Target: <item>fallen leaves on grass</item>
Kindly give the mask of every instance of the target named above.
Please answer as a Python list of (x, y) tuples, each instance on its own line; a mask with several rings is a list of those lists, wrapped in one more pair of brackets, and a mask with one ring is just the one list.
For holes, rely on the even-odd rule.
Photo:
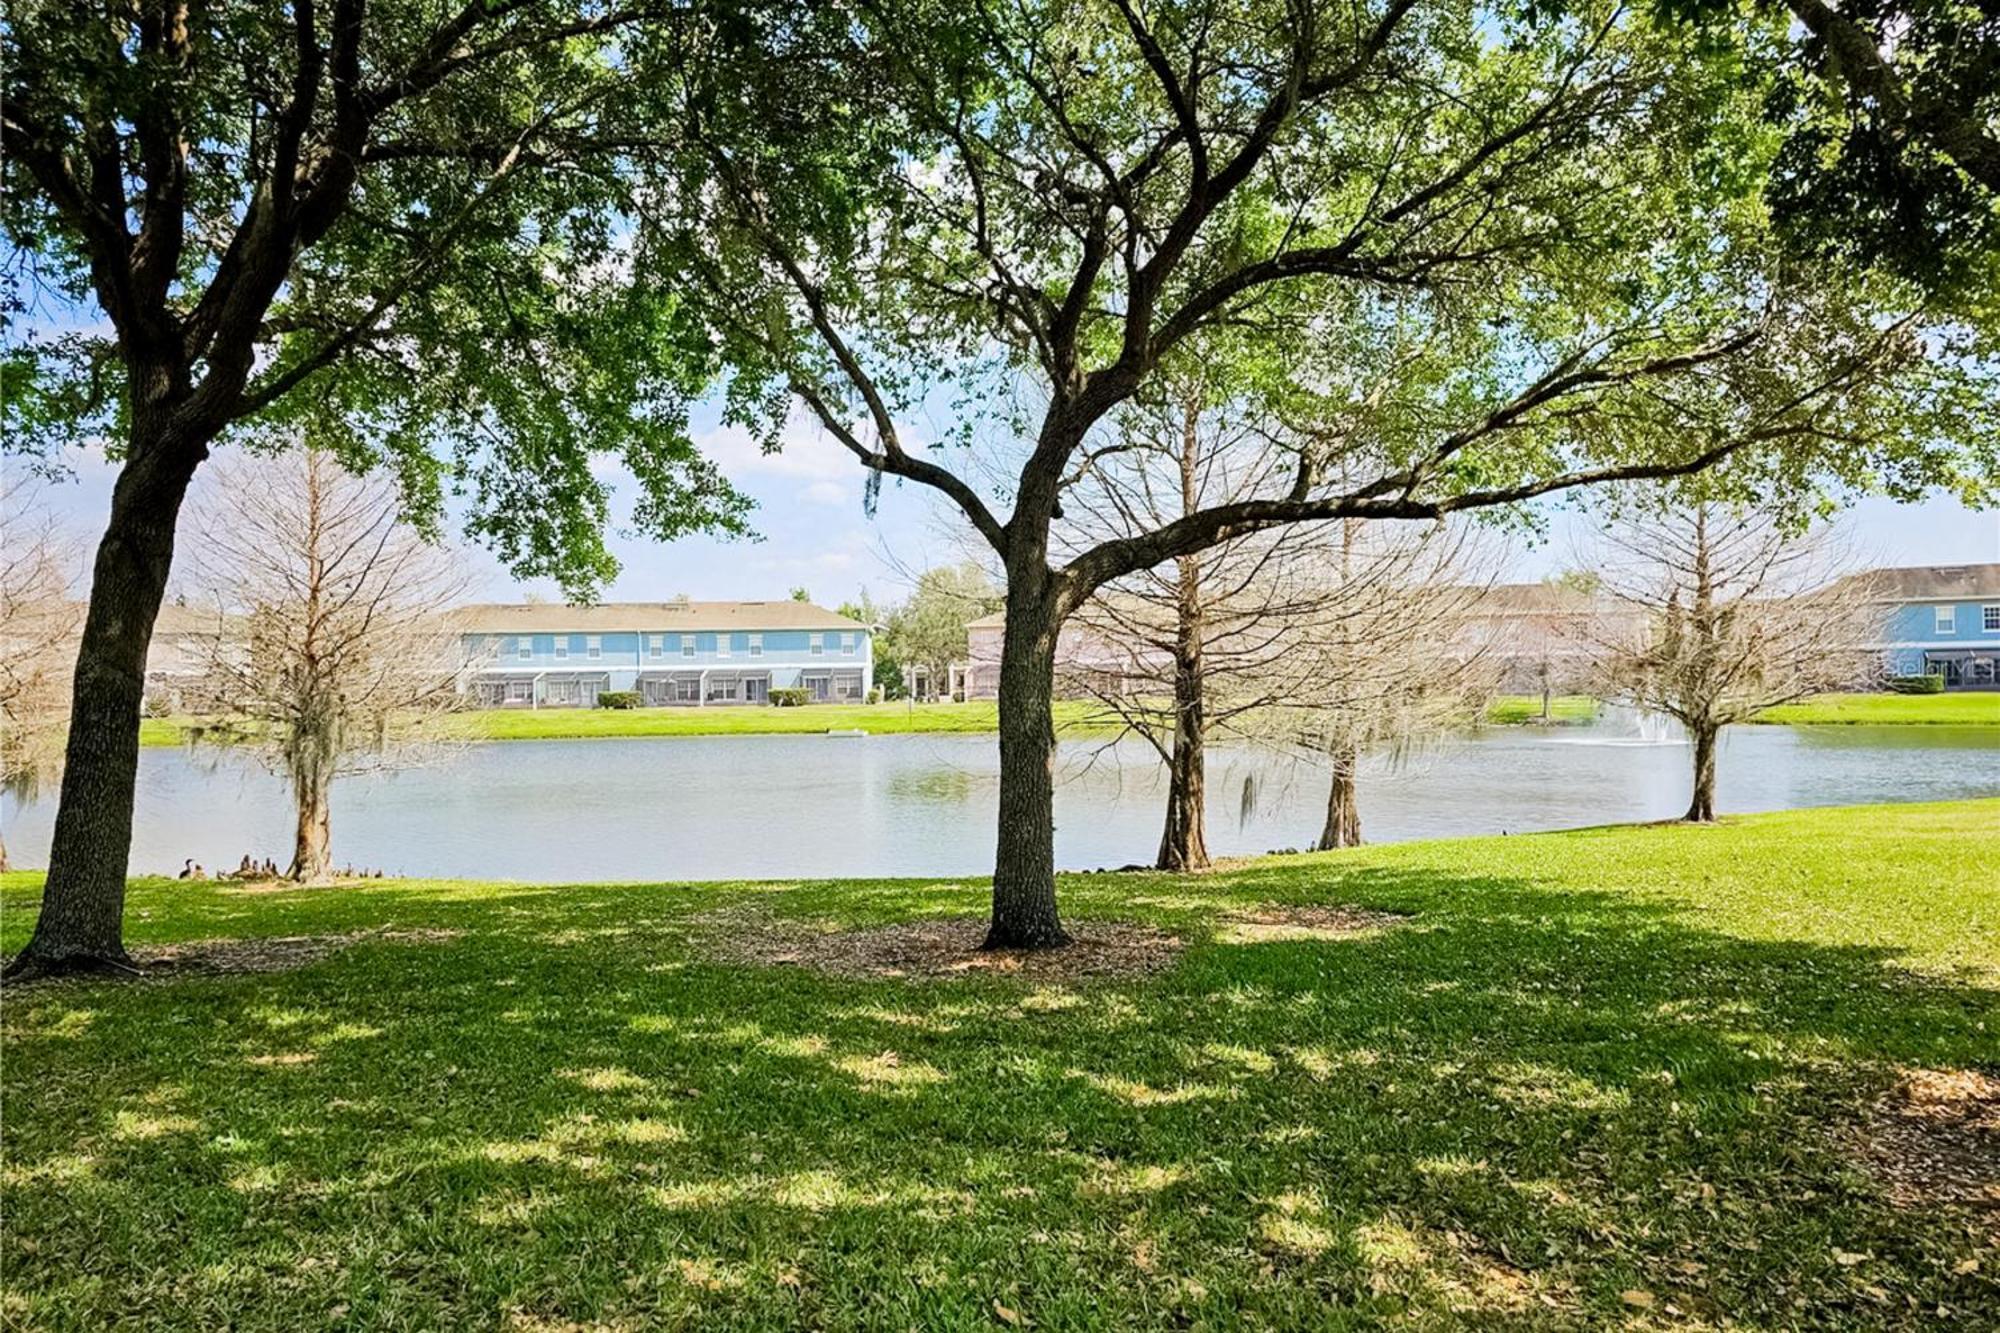
[(1253, 944), (1307, 940), (1331, 940), (1351, 937), (1406, 923), (1410, 919), (1402, 915), (1344, 906), (1265, 905), (1228, 913), (1215, 936), (1220, 943)]
[(1050, 951), (981, 950), (987, 922), (973, 917), (939, 918), (850, 930), (820, 929), (740, 909), (706, 914), (700, 921), (709, 951), (730, 961), (766, 966), (796, 966), (842, 977), (941, 978), (969, 975), (1007, 975), (1042, 981), (1141, 975), (1165, 969), (1180, 952), (1182, 940), (1157, 929), (1130, 923), (1090, 920), (1069, 922), (1072, 943)]
[(1956, 1204), (2000, 1210), (2000, 1078), (1972, 1069), (1943, 1070), (1907, 1069), (1898, 1085), (1877, 1104), (1858, 1135), (1858, 1153), (1896, 1205), (1914, 1208)]

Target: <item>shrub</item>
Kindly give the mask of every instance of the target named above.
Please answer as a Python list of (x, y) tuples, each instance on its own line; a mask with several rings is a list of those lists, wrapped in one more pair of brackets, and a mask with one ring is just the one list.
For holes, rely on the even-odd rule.
[(1913, 695), (1943, 693), (1945, 684), (1943, 676), (1935, 674), (1922, 674), (1889, 677), (1885, 686), (1891, 692)]
[(803, 706), (810, 701), (810, 691), (801, 687), (786, 687), (769, 689), (769, 700), (773, 707), (790, 707)]
[(876, 685), (870, 689), (865, 700), (869, 705), (883, 703), (885, 696), (884, 686)]
[(636, 691), (601, 691), (597, 697), (597, 707), (607, 709), (636, 709), (642, 705), (642, 695)]

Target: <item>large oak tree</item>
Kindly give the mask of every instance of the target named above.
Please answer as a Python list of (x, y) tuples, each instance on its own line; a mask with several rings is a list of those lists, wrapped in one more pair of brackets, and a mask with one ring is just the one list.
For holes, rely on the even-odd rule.
[[(1341, 518), (1428, 521), (1605, 481), (1676, 476), (1728, 464), (1739, 485), (1830, 470), (1856, 481), (1890, 451), (1927, 476), (1947, 450), (1888, 438), (1882, 387), (1921, 347), (1913, 332), (1839, 290), (1836, 272), (1794, 273), (1771, 250), (1756, 193), (1772, 148), (1754, 84), (1730, 50), (1669, 36), (1617, 5), (1579, 5), (1559, 19), (1454, 0), (1156, 0), (980, 0), (952, 4), (870, 1), (840, 11), (746, 10), (708, 35), (722, 78), (687, 60), (642, 84), (676, 130), (680, 172), (650, 189), (642, 271), (697, 303), (734, 370), (730, 409), (778, 443), (789, 408), (802, 403), (872, 476), (935, 488), (993, 550), (1008, 580), (1000, 701), (1001, 784), (990, 946), (1061, 944), (1054, 872), (1052, 670), (1062, 622), (1104, 584), (1272, 525)], [(1111, 443), (1105, 423), (1177, 353), (1222, 330), (1250, 346), (1264, 398), (1299, 393), (1324, 416), (1262, 494), (1228, 499), (1077, 551), (1055, 551), (1050, 536), (1081, 463)], [(957, 428), (923, 446), (902, 425), (919, 409), (956, 413)], [(1399, 347), (1419, 365), (1406, 380), (1379, 373)], [(1379, 401), (1350, 391), (1361, 381), (1390, 384)]]
[(588, 469), (592, 449), (625, 453), (647, 491), (640, 520), (660, 533), (741, 522), (742, 504), (689, 449), (677, 415), (702, 362), (665, 308), (638, 304), (623, 275), (623, 65), (674, 25), (671, 5), (539, 0), (297, 0), (282, 6), (235, 0), (132, 0), (87, 6), (26, 0), (11, 7), (5, 28), (4, 151), (12, 333), (6, 369), (8, 447), (44, 454), (97, 432), (120, 465), (81, 634), (65, 769), (42, 911), (16, 972), (122, 965), (121, 923), (145, 656), (172, 560), (177, 518), (191, 478), (219, 441), (312, 438), (360, 465), (381, 462), (398, 472), (416, 515), (434, 520), (448, 487), (474, 491), (474, 525), (520, 566), (586, 587), (610, 568), (600, 537), (605, 494)]

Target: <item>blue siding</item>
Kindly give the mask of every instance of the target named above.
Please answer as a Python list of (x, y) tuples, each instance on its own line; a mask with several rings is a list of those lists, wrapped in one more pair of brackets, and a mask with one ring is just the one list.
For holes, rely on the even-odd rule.
[(1927, 654), (1942, 654), (1962, 660), (1962, 654), (1953, 650), (1972, 650), (1981, 657), (2000, 653), (2000, 625), (1987, 629), (1987, 609), (1992, 608), (2000, 620), (2000, 601), (1942, 601), (1907, 603), (1896, 607), (1889, 617), (1886, 655), (1889, 671), (1901, 675), (1916, 675), (1935, 668), (1927, 659)]
[[(495, 670), (678, 670), (722, 664), (739, 669), (786, 666), (861, 666), (871, 658), (870, 634), (867, 630), (825, 631), (658, 632), (662, 651), (655, 657), (650, 647), (653, 631), (600, 634), (600, 657), (588, 656), (588, 634), (466, 635), (464, 641), (468, 657), (484, 657), (486, 666)], [(749, 645), (753, 632), (760, 636), (761, 652), (752, 657)], [(843, 651), (843, 635), (852, 636), (852, 651)], [(556, 656), (558, 638), (567, 646), (565, 656)], [(820, 638), (821, 652), (811, 652), (812, 638)], [(518, 649), (525, 639), (531, 650), (524, 658)], [(728, 654), (719, 652), (721, 639), (727, 639)], [(684, 647), (692, 641), (694, 654), (685, 654)]]

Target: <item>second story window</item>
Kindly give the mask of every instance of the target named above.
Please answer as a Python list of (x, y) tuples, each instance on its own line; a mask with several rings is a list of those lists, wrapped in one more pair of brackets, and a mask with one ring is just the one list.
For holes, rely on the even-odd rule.
[(586, 638), (586, 657), (593, 660), (602, 658), (602, 637), (593, 635)]
[(2000, 632), (2000, 604), (1985, 605), (1982, 609), (1982, 621), (1983, 631), (1991, 633)]
[(517, 636), (515, 641), (517, 658), (524, 660), (531, 659), (533, 655), (533, 643), (532, 636)]
[(726, 658), (731, 655), (732, 637), (729, 633), (719, 633), (716, 637), (716, 654), (718, 658)]
[(665, 656), (664, 635), (650, 635), (648, 643), (648, 650), (651, 658), (661, 658)]
[(1942, 605), (1934, 607), (1934, 629), (1937, 634), (1951, 634), (1955, 632), (1955, 607)]
[[(747, 652), (750, 657), (761, 657), (763, 653), (763, 641), (761, 633), (750, 633), (747, 638)], [(2000, 608), (1989, 608), (1989, 610), (2000, 611)]]
[(692, 658), (696, 656), (696, 648), (694, 636), (690, 635), (681, 635), (680, 639), (681, 657), (686, 658)]
[(569, 656), (571, 643), (569, 635), (557, 635), (553, 643), (553, 655), (556, 660), (566, 660)]
[(824, 651), (823, 635), (815, 633), (809, 635), (808, 648), (809, 654), (814, 656), (823, 655)]
[(852, 633), (843, 633), (841, 637), (841, 650), (843, 655), (850, 656), (856, 655), (856, 635)]

